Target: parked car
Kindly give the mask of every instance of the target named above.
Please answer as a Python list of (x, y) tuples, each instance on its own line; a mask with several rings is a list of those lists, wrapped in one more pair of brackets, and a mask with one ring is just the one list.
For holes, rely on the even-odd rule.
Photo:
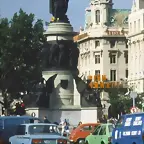
[(17, 129), (16, 134), (15, 136), (10, 137), (9, 142), (12, 144), (18, 144), (22, 143), (25, 144), (67, 144), (68, 140), (68, 139), (62, 136), (61, 135), (58, 129), (57, 125), (53, 124), (42, 123), (38, 123), (36, 124), (25, 124), (19, 125)]
[(96, 126), (101, 125), (98, 123), (84, 123), (86, 124), (82, 124), (76, 128), (72, 131), (69, 137), (71, 143), (84, 143), (86, 137), (92, 132), (94, 131), (92, 130), (94, 130)]
[(90, 135), (86, 137), (85, 142), (87, 144), (111, 144), (111, 140), (112, 132), (114, 128), (114, 125), (110, 123), (106, 123), (108, 124), (101, 124), (97, 127), (96, 128)]
[(7, 144), (10, 137), (14, 135), (16, 131), (17, 126), (21, 124), (30, 123), (34, 123), (43, 122), (38, 118), (37, 118), (29, 116), (3, 116), (5, 117), (0, 117), (0, 142), (2, 142), (4, 144), (6, 143)]

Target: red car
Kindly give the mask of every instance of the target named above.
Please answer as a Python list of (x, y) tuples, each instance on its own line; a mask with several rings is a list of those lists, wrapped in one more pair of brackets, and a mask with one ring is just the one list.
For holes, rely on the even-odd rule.
[(98, 123), (84, 123), (86, 124), (82, 124), (72, 131), (69, 137), (71, 143), (75, 143), (73, 144), (78, 143), (79, 144), (84, 142), (85, 138), (92, 132), (94, 131), (92, 130), (96, 129), (94, 128), (100, 124)]

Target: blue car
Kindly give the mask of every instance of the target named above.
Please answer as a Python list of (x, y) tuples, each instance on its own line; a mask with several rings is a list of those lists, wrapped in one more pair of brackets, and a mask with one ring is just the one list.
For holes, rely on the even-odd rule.
[(112, 133), (112, 144), (144, 144), (144, 113), (136, 113), (132, 114), (129, 114), (121, 116), (116, 125)]
[(58, 129), (57, 125), (53, 124), (39, 123), (35, 123), (31, 124), (23, 124), (18, 126), (17, 129), (16, 134), (13, 136), (9, 138), (9, 143), (14, 144), (67, 144), (69, 142), (68, 139), (62, 136), (61, 135)]

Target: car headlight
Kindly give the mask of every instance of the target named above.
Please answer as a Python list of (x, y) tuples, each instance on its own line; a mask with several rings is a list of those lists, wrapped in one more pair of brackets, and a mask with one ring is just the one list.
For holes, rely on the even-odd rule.
[(39, 139), (33, 139), (32, 142), (32, 144), (42, 144), (43, 140)]
[(63, 139), (58, 139), (57, 142), (59, 144), (67, 144), (69, 142), (67, 140)]

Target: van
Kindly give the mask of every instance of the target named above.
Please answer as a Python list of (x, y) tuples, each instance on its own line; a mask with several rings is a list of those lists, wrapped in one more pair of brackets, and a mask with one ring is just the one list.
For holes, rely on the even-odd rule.
[(116, 125), (112, 133), (112, 144), (143, 144), (144, 142), (144, 113), (135, 113), (133, 114), (128, 114), (121, 116)]
[(15, 135), (16, 130), (18, 125), (28, 123), (32, 123), (43, 122), (39, 119), (34, 117), (28, 116), (3, 116), (5, 117), (0, 117), (0, 142), (8, 143), (8, 139), (12, 136)]

